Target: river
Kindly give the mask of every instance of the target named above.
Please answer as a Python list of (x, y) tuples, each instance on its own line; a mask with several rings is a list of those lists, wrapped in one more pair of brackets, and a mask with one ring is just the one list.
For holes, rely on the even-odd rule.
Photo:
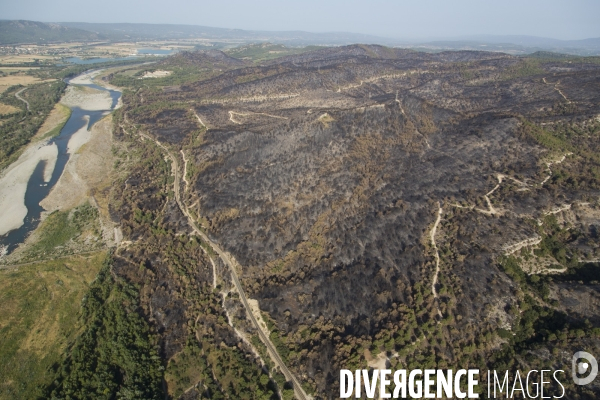
[[(71, 107), (72, 114), (58, 136), (50, 140), (48, 144), (55, 144), (58, 150), (58, 156), (50, 180), (46, 182), (44, 178), (45, 173), (46, 161), (39, 161), (28, 181), (25, 196), (25, 204), (27, 212), (23, 225), (0, 237), (0, 250), (5, 255), (10, 253), (27, 239), (30, 233), (36, 229), (41, 220), (41, 215), (44, 210), (40, 203), (47, 196), (58, 181), (70, 157), (68, 150), (68, 144), (73, 134), (86, 125), (88, 130), (99, 120), (115, 108), (121, 95), (119, 91), (108, 89), (92, 83), (78, 83), (77, 86), (85, 86), (95, 89), (109, 92), (112, 102), (109, 110), (87, 110), (77, 107)], [(71, 81), (79, 77), (67, 80), (67, 84), (71, 85)], [(89, 74), (89, 70), (80, 76)]]

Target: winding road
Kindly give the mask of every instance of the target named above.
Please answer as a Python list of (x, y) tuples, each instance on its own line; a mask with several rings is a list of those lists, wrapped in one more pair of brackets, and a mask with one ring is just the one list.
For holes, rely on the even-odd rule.
[(20, 94), (24, 92), (27, 88), (24, 88), (15, 93), (15, 97), (20, 100), (26, 104), (27, 111), (30, 111), (30, 106), (29, 102), (20, 96)]
[(552, 176), (552, 171), (550, 167), (554, 164), (561, 164), (565, 160), (567, 156), (574, 154), (570, 152), (569, 152), (565, 154), (564, 154), (561, 159), (555, 161), (551, 161), (546, 163), (549, 174), (540, 184), (540, 186), (543, 186)]
[(215, 251), (230, 270), (232, 280), (239, 294), (240, 299), (252, 323), (256, 329), (261, 340), (265, 345), (270, 354), (272, 359), (286, 378), (287, 380), (292, 382), (294, 388), (295, 396), (301, 400), (308, 400), (313, 398), (306, 394), (298, 380), (287, 367), (279, 355), (275, 347), (268, 336), (264, 333), (255, 317), (249, 304), (241, 283), (238, 277), (236, 268), (237, 262), (215, 242), (213, 241), (199, 228), (180, 198), (180, 181), (178, 161), (176, 157), (169, 151), (169, 149), (157, 140), (141, 132), (137, 132), (143, 137), (156, 143), (168, 156), (171, 160), (174, 173), (174, 191), (176, 201), (180, 209), (188, 219), (188, 223), (197, 235)]

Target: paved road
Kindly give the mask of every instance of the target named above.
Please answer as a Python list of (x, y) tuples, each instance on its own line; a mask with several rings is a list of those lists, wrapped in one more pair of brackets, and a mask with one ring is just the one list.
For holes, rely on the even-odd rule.
[(168, 148), (158, 141), (143, 133), (139, 132), (141, 136), (153, 141), (164, 150), (171, 160), (175, 176), (174, 183), (175, 199), (180, 209), (188, 219), (189, 224), (202, 240), (209, 244), (212, 248), (229, 268), (231, 273), (233, 283), (238, 291), (241, 300), (247, 312), (261, 339), (267, 348), (273, 359), (286, 378), (293, 383), (295, 395), (299, 400), (307, 400), (312, 399), (304, 391), (300, 383), (287, 367), (279, 355), (275, 347), (265, 333), (263, 332), (253, 314), (242, 286), (237, 275), (236, 264), (226, 252), (221, 249), (219, 245), (214, 242), (203, 232), (199, 228), (180, 198), (179, 188), (180, 184), (180, 180), (178, 162), (177, 158), (172, 155)]
[(28, 88), (24, 88), (19, 91), (15, 93), (15, 97), (20, 100), (24, 102), (26, 105), (27, 111), (30, 111), (30, 106), (29, 102), (20, 96), (20, 94), (26, 90)]

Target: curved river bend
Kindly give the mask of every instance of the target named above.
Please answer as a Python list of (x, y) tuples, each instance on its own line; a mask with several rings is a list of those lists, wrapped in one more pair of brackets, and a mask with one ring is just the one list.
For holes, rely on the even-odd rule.
[[(48, 141), (49, 145), (55, 144), (58, 149), (58, 154), (54, 169), (49, 182), (44, 180), (46, 161), (40, 161), (29, 179), (25, 195), (25, 205), (28, 211), (22, 226), (9, 232), (0, 238), (0, 249), (4, 254), (8, 254), (25, 241), (29, 234), (36, 229), (40, 222), (41, 213), (45, 211), (39, 203), (48, 195), (61, 176), (71, 155), (68, 151), (68, 143), (74, 133), (86, 126), (89, 131), (94, 123), (115, 109), (121, 95), (119, 91), (108, 89), (95, 84), (88, 83), (82, 84), (78, 83), (77, 86), (84, 86), (98, 90), (109, 92), (112, 102), (110, 109), (95, 111), (87, 110), (77, 107), (71, 107), (72, 114), (58, 136)], [(65, 81), (71, 85), (71, 81), (78, 77)], [(91, 71), (87, 71), (82, 75), (88, 75)]]

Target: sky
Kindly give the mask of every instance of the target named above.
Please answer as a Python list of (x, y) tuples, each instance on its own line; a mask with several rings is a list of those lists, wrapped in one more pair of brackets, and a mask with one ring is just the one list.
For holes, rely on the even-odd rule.
[(300, 30), (314, 32), (353, 32), (400, 39), (448, 39), (471, 35), (526, 35), (568, 40), (600, 37), (600, 0), (368, 0), (195, 0), (0, 0), (0, 19), (23, 19), (47, 22), (120, 22), (185, 24), (253, 30)]

